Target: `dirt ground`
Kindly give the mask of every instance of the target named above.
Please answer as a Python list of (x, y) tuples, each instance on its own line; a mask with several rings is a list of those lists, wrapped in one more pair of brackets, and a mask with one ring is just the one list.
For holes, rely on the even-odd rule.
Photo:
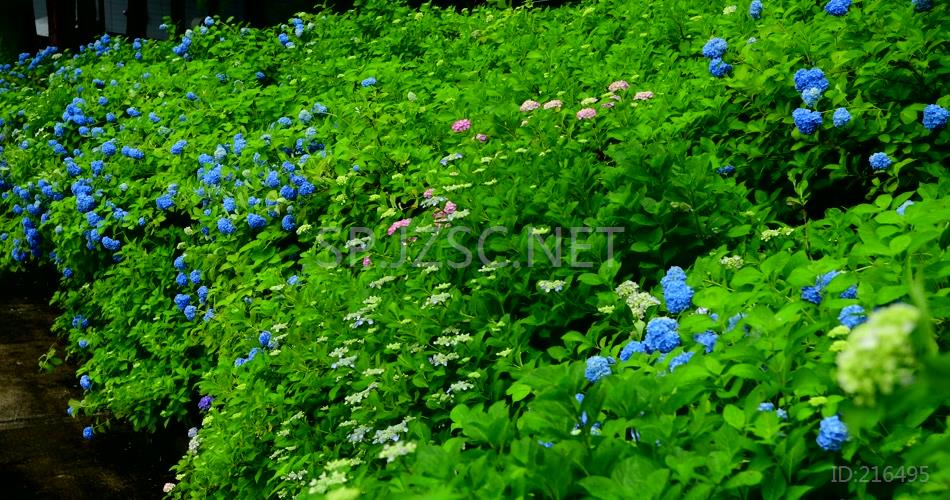
[(82, 439), (82, 430), (89, 418), (74, 419), (66, 415), (69, 398), (80, 399), (82, 392), (75, 375), (76, 365), (68, 362), (47, 373), (39, 369), (38, 360), (53, 345), (63, 345), (48, 330), (57, 313), (48, 303), (56, 278), (41, 274), (0, 276), (0, 498), (102, 499), (161, 498), (163, 483), (175, 480), (169, 469), (183, 453), (188, 443), (183, 429), (168, 430), (152, 435), (113, 428), (89, 441)]

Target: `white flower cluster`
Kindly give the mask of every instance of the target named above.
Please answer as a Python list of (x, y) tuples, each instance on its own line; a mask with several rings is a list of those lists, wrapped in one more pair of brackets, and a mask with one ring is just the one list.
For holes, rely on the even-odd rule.
[(390, 426), (385, 429), (376, 431), (374, 436), (373, 443), (376, 444), (381, 444), (388, 441), (399, 441), (399, 434), (408, 432), (407, 424), (411, 419), (405, 419), (397, 424)]
[(431, 295), (423, 304), (422, 307), (423, 308), (440, 305), (446, 302), (450, 297), (451, 299), (451, 294), (447, 292), (442, 292)]
[(378, 387), (378, 383), (373, 382), (365, 389), (356, 393), (349, 395), (344, 398), (346, 404), (352, 406), (357, 405), (363, 401), (369, 394), (372, 391)]
[(446, 354), (438, 353), (434, 355), (429, 357), (429, 362), (434, 366), (447, 366), (449, 361), (459, 359), (459, 355), (453, 352)]
[(725, 256), (720, 259), (720, 264), (729, 269), (737, 269), (741, 268), (744, 263), (743, 257), (736, 255), (733, 256)]
[(622, 283), (615, 289), (615, 293), (624, 300), (630, 309), (633, 316), (639, 320), (643, 319), (648, 308), (660, 304), (660, 301), (648, 293), (640, 291), (639, 286), (635, 283), (629, 280)]
[(471, 338), (470, 334), (462, 334), (458, 329), (449, 327), (443, 331), (444, 335), (438, 338), (433, 342), (436, 346), (447, 347), (454, 346), (460, 343), (470, 342)]
[(403, 443), (387, 444), (379, 454), (379, 458), (385, 458), (389, 464), (390, 463), (400, 456), (404, 456), (415, 451), (417, 446), (415, 442), (405, 442)]
[(912, 381), (915, 362), (910, 340), (910, 335), (917, 323), (920, 313), (914, 306), (898, 303), (871, 313), (866, 322), (855, 327), (848, 336), (847, 345), (837, 356), (837, 380), (843, 390), (854, 395), (856, 404), (874, 404), (876, 393), (891, 394), (896, 386), (908, 386)]
[(767, 229), (762, 232), (760, 236), (761, 240), (765, 242), (777, 237), (782, 236), (788, 236), (792, 234), (795, 229), (791, 227), (784, 227), (777, 229)]
[(388, 275), (376, 280), (371, 282), (368, 286), (376, 289), (381, 288), (385, 284), (397, 279), (393, 276)]
[(356, 312), (347, 314), (344, 318), (344, 321), (351, 322), (351, 328), (358, 328), (364, 324), (368, 324), (372, 325), (375, 322), (367, 316), (372, 313), (377, 308), (381, 301), (381, 298), (377, 296), (371, 296), (363, 301), (364, 306)]
[(566, 283), (562, 280), (540, 280), (537, 284), (540, 289), (546, 293), (549, 293), (553, 291), (559, 292), (562, 291)]

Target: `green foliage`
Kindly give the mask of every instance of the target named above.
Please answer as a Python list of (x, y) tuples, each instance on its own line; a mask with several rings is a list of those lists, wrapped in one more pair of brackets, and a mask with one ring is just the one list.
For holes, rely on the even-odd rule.
[[(921, 125), (924, 105), (947, 106), (946, 5), (918, 14), (908, 2), (860, 1), (842, 18), (828, 16), (814, 1), (767, 2), (761, 20), (702, 3), (589, 1), (573, 6), (453, 11), (369, 1), (350, 14), (299, 14), (300, 23), (253, 31), (221, 20), (191, 33), (187, 59), (172, 51), (182, 38), (142, 45), (116, 39), (81, 53), (19, 63), (3, 73), (0, 225), (3, 268), (22, 270), (45, 258), (70, 271), (53, 301), (66, 312), (55, 324), (94, 385), (72, 407), (99, 430), (118, 418), (150, 431), (176, 420), (200, 427), (177, 467), (177, 497), (531, 497), (658, 498), (946, 495), (950, 482), (946, 377), (950, 371), (946, 327), (950, 311), (948, 132)], [(837, 317), (845, 306), (860, 305), (868, 313), (896, 302), (910, 303), (921, 313), (911, 335), (914, 379), (864, 405), (839, 386), (836, 360), (849, 334)], [(681, 343), (668, 353), (635, 353), (593, 384), (585, 378), (585, 361), (594, 356), (619, 358), (630, 341), (642, 341), (651, 319), (676, 318)], [(813, 136), (797, 132), (790, 113), (803, 105), (792, 75), (811, 66), (821, 68), (830, 85), (815, 107), (826, 116)], [(839, 466), (926, 469), (927, 480), (833, 482)], [(670, 266), (685, 268), (694, 308), (672, 315), (660, 281)], [(122, 243), (118, 252), (104, 249), (73, 196), (78, 178), (89, 184), (102, 222), (95, 230)], [(816, 443), (821, 419), (838, 414), (851, 435), (839, 451), (825, 451)], [(713, 36), (726, 39), (732, 74), (712, 78), (701, 48)], [(78, 94), (91, 130), (58, 122)], [(832, 269), (841, 273), (821, 288), (821, 305), (804, 300), (803, 290)], [(103, 155), (105, 140), (144, 151), (144, 159)], [(175, 259), (184, 255), (185, 273), (201, 270), (200, 283), (176, 284)], [(284, 162), (315, 189), (310, 195), (280, 190), (294, 184)], [(881, 150), (895, 160), (889, 170), (871, 171), (867, 157)], [(33, 221), (41, 238), (32, 256), (22, 218)], [(844, 127), (832, 127), (832, 112), (842, 106), (854, 116)], [(189, 293), (196, 317), (189, 320), (174, 300)], [(719, 336), (710, 352), (693, 338), (708, 331)], [(265, 228), (249, 229), (248, 214), (265, 216)], [(174, 207), (159, 209), (158, 197), (172, 193)], [(465, 117), (472, 129), (453, 133), (453, 123)], [(271, 170), (281, 173), (277, 188), (265, 182)], [(582, 120), (575, 113), (589, 106), (597, 116)], [(209, 410), (197, 410), (204, 395), (214, 396)], [(196, 298), (199, 285), (209, 287), (206, 304)], [(170, 150), (179, 139), (188, 141), (180, 156)], [(106, 161), (101, 174), (91, 174), (93, 160)], [(222, 219), (234, 224), (233, 234), (218, 230)], [(65, 155), (82, 169), (71, 175)], [(208, 176), (220, 164), (220, 181)], [(841, 297), (853, 285), (857, 298)]]

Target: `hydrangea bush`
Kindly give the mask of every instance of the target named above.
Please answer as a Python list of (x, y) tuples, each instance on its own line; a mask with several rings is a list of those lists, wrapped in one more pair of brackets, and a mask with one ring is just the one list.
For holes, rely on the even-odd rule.
[[(941, 35), (950, 21), (947, 8), (923, 2), (752, 2), (743, 8), (684, 2), (589, 0), (560, 8), (445, 10), (366, 0), (351, 14), (302, 13), (282, 25), (259, 31), (214, 18), (161, 42), (104, 36), (76, 53), (47, 49), (2, 67), (0, 82), (0, 267), (21, 272), (52, 264), (63, 276), (53, 302), (64, 311), (56, 326), (80, 366), (76, 400), (62, 402), (86, 426), (80, 438), (95, 439), (120, 419), (148, 431), (176, 422), (188, 423), (190, 443), (164, 492), (173, 497), (537, 497), (656, 498), (946, 495), (950, 485), (946, 324), (950, 316), (948, 62)], [(833, 482), (838, 466), (903, 469), (900, 480)]]

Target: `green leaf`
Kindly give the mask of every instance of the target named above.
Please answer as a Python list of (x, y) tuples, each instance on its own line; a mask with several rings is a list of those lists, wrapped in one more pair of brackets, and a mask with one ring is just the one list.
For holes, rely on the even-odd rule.
[(753, 486), (759, 484), (762, 480), (763, 476), (762, 473), (756, 470), (746, 470), (734, 476), (725, 483), (724, 487), (726, 490), (742, 487)]
[(739, 430), (742, 430), (745, 424), (745, 413), (734, 405), (730, 404), (724, 408), (723, 415), (726, 422), (733, 427)]
[(506, 394), (511, 396), (512, 401), (516, 402), (521, 400), (528, 396), (531, 392), (531, 387), (527, 385), (516, 382), (507, 389)]

